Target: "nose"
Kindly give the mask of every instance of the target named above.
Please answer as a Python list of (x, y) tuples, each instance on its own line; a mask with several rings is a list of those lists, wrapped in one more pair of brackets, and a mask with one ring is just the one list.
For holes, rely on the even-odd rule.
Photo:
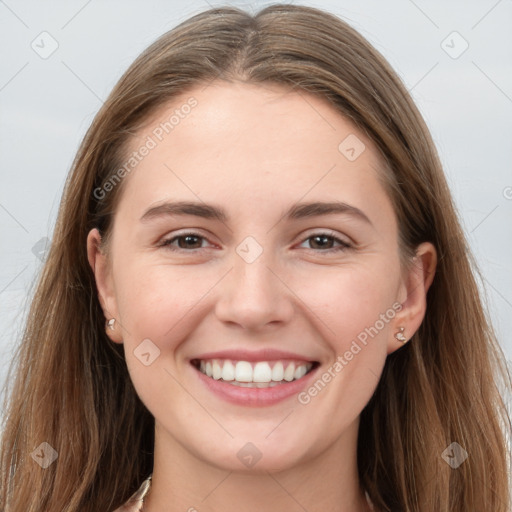
[(289, 322), (294, 312), (293, 301), (294, 294), (287, 285), (286, 281), (275, 269), (276, 265), (264, 251), (255, 261), (248, 263), (236, 253), (234, 255), (232, 268), (222, 281), (218, 290), (218, 298), (215, 309), (217, 318), (223, 322), (237, 325), (245, 329), (254, 331), (263, 330), (271, 325), (278, 326)]

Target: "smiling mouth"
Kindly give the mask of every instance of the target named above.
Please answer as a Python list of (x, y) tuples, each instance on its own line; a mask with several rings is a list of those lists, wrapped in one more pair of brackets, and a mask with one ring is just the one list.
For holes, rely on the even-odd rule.
[(245, 387), (265, 388), (283, 385), (300, 379), (309, 373), (317, 367), (319, 363), (315, 361), (311, 362), (287, 360), (266, 361), (252, 362), (238, 360), (238, 361), (226, 359), (210, 359), (206, 360), (192, 359), (191, 364), (200, 372), (212, 379), (228, 383), (234, 386)]

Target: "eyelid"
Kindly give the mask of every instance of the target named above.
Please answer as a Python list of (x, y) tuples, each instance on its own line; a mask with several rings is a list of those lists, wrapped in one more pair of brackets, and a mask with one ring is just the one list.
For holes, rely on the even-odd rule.
[(347, 235), (341, 234), (331, 229), (327, 228), (313, 228), (305, 233), (301, 235), (301, 239), (304, 241), (309, 238), (315, 236), (320, 236), (322, 235), (334, 238), (348, 245), (354, 246), (355, 242), (349, 237)]
[(319, 236), (320, 237), (324, 236), (332, 239), (334, 242), (340, 245), (331, 248), (323, 249), (318, 249), (306, 248), (307, 252), (312, 252), (316, 254), (336, 254), (344, 252), (355, 248), (356, 244), (350, 240), (346, 240), (335, 232), (329, 229), (322, 230), (317, 228), (317, 230), (306, 234), (301, 237), (300, 245), (315, 237)]
[[(216, 245), (210, 241), (210, 237), (202, 233), (202, 230), (198, 228), (184, 228), (184, 231), (172, 232), (172, 234), (165, 235), (157, 244), (160, 247), (171, 246), (169, 245), (177, 239), (188, 236), (193, 236), (204, 240), (213, 245)], [(176, 247), (170, 247), (176, 251), (193, 252), (199, 250), (197, 249), (191, 249), (189, 250)], [(205, 249), (207, 247), (202, 248), (199, 249)]]

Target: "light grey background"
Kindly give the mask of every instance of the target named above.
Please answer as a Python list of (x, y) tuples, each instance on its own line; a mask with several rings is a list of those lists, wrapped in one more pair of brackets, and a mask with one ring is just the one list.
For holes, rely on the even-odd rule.
[[(49, 2), (0, 0), (0, 218), (1, 240), (0, 263), (0, 386), (4, 381), (12, 351), (19, 339), (32, 284), (43, 264), (32, 249), (44, 237), (50, 238), (65, 178), (80, 141), (102, 102), (121, 75), (139, 53), (159, 36), (190, 16), (214, 5), (236, 5), (253, 11), (258, 10), (268, 2), (145, 1), (95, 0)], [(307, 5), (324, 8), (342, 17), (369, 39), (398, 72), (413, 95), (430, 128), (437, 146), (472, 249), (477, 257), (482, 272), (490, 315), (507, 358), (512, 359), (512, 32), (512, 0), (483, 0), (475, 1), (347, 0), (298, 2)], [(52, 44), (59, 46), (50, 56), (43, 54), (52, 50)]]

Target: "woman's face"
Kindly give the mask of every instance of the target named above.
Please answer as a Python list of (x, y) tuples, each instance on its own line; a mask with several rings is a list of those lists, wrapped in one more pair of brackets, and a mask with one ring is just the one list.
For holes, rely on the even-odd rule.
[(136, 151), (137, 165), (125, 175), (122, 195), (116, 211), (107, 259), (93, 248), (98, 232), (89, 233), (89, 251), (106, 317), (118, 319), (112, 338), (124, 344), (127, 365), (137, 393), (155, 418), (159, 435), (201, 460), (222, 468), (243, 470), (244, 466), (265, 470), (283, 469), (302, 463), (349, 438), (354, 446), (360, 414), (375, 390), (387, 355), (402, 346), (393, 335), (402, 324), (408, 339), (417, 328), (424, 312), (409, 313), (407, 280), (399, 265), (398, 228), (391, 202), (378, 180), (379, 156), (370, 140), (321, 100), (302, 92), (289, 92), (279, 87), (216, 82), (194, 89), (160, 110), (132, 142), (129, 158)]

